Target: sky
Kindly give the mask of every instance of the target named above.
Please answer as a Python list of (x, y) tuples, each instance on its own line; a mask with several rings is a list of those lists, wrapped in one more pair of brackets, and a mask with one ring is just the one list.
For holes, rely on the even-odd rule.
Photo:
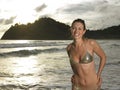
[(47, 16), (48, 17), (50, 17), (56, 20), (57, 21), (70, 25), (74, 19), (80, 18), (85, 20), (87, 28), (91, 30), (103, 29), (108, 27), (113, 26), (120, 25), (120, 0), (0, 0), (0, 37), (2, 37), (2, 36), (11, 26), (12, 25), (17, 24), (15, 23), (22, 24), (33, 23), (34, 21), (39, 19), (39, 18)]

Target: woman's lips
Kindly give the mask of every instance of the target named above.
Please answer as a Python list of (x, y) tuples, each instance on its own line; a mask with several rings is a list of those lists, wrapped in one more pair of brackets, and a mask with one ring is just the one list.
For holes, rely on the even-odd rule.
[(76, 33), (78, 34), (73, 34), (77, 37), (81, 35), (80, 34)]

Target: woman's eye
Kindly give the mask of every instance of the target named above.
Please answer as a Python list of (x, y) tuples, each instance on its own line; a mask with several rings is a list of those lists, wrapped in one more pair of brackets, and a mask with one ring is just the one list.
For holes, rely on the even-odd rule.
[(71, 28), (73, 30), (76, 28)]

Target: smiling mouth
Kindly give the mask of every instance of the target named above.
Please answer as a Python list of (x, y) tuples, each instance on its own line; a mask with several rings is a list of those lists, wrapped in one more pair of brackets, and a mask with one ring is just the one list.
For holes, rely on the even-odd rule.
[(76, 37), (80, 36), (80, 34), (74, 34), (75, 38)]

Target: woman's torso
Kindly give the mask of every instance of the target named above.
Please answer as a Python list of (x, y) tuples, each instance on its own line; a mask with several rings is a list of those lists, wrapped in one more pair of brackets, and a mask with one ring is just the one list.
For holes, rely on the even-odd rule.
[(74, 73), (74, 77), (75, 81), (74, 84), (79, 85), (88, 86), (92, 84), (93, 85), (95, 85), (97, 82), (97, 77), (95, 67), (95, 63), (93, 59), (93, 48), (89, 41), (86, 41), (84, 44), (84, 46), (82, 48), (78, 49), (75, 50), (75, 49), (72, 45), (71, 43), (71, 49), (69, 53), (70, 55), (70, 63)]
[(73, 83), (77, 85), (77, 86), (81, 85), (86, 86), (96, 85), (97, 81), (97, 76), (95, 70), (94, 61), (90, 62), (92, 63), (86, 64), (72, 65), (72, 67), (74, 74), (75, 82)]

